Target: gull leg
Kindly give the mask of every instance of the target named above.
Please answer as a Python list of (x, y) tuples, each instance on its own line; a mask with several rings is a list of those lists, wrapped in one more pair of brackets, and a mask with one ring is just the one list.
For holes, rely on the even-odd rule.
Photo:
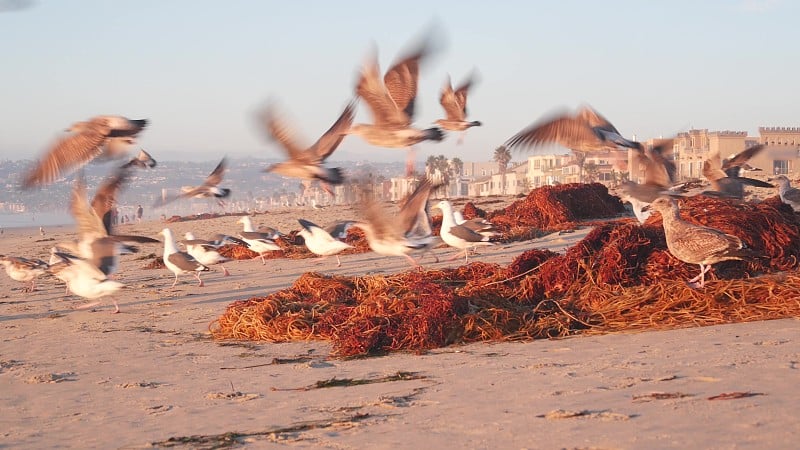
[(266, 261), (264, 257), (264, 252), (261, 252), (260, 255), (262, 261), (262, 265), (266, 265)]
[(407, 258), (414, 268), (421, 268), (421, 267), (414, 258), (407, 254), (402, 255), (405, 256)]
[(414, 164), (416, 156), (416, 150), (413, 146), (409, 146), (408, 149), (406, 169), (406, 175), (409, 176), (413, 175), (414, 171)]
[(700, 273), (695, 277), (687, 281), (688, 285), (693, 288), (700, 288), (704, 287), (704, 282), (705, 274), (710, 269), (711, 265), (707, 265), (700, 264)]
[(178, 275), (176, 272), (174, 281), (171, 287), (175, 287), (176, 284), (178, 280)]
[(101, 302), (97, 301), (98, 302), (94, 302), (78, 306), (73, 309), (75, 309), (79, 310), (88, 309), (92, 308), (101, 304)]
[(204, 285), (204, 283), (200, 276), (199, 272), (194, 272), (195, 277), (198, 281), (198, 287), (203, 287)]
[(115, 312), (114, 310), (113, 314), (118, 314), (120, 311), (119, 305), (115, 299), (112, 299), (113, 303), (115, 307)]
[(337, 267), (341, 267), (341, 262), (339, 256), (340, 255), (336, 255), (337, 263)]
[(470, 248), (466, 248), (464, 251), (465, 257), (465, 263), (468, 263), (469, 249)]
[(221, 268), (223, 272), (223, 276), (229, 276), (230, 274), (229, 272), (224, 266), (220, 265)]

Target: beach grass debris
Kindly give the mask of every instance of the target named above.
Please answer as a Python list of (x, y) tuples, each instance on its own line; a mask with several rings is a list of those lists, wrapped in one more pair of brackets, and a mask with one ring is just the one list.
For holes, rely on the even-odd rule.
[(707, 398), (707, 400), (731, 400), (736, 399), (747, 398), (757, 396), (762, 396), (767, 394), (756, 392), (744, 391), (746, 392), (735, 391), (737, 392), (729, 392), (716, 395)]
[(338, 378), (334, 377), (330, 379), (318, 381), (311, 385), (297, 388), (271, 388), (272, 391), (307, 391), (316, 389), (320, 389), (336, 387), (346, 387), (370, 384), (403, 381), (420, 380), (427, 379), (427, 376), (414, 372), (399, 371), (393, 374), (381, 377), (373, 378), (356, 379), (348, 378)]
[(688, 394), (680, 392), (651, 392), (653, 393), (642, 394), (633, 396), (632, 399), (635, 402), (647, 402), (656, 400), (679, 399), (689, 397), (694, 397), (694, 394)]
[(307, 421), (283, 427), (276, 427), (261, 431), (249, 432), (229, 432), (211, 435), (197, 435), (174, 437), (161, 441), (150, 442), (150, 446), (156, 448), (188, 448), (202, 450), (213, 450), (229, 448), (244, 444), (249, 438), (275, 436), (283, 434), (304, 432), (319, 429), (325, 429), (335, 427), (345, 427), (352, 426), (371, 417), (369, 413), (358, 413), (348, 416), (327, 420)]

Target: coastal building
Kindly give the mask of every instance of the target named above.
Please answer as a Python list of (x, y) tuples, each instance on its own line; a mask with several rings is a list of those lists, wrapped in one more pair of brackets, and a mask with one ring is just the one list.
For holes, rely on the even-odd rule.
[(676, 135), (674, 142), (674, 156), (679, 180), (702, 178), (703, 163), (710, 153), (718, 152), (723, 159), (728, 158), (746, 149), (758, 144), (763, 144), (767, 147), (750, 160), (750, 165), (762, 170), (761, 175), (765, 176), (782, 174), (797, 178), (800, 161), (800, 127), (759, 127), (759, 137), (748, 136), (746, 131), (709, 131), (705, 129), (695, 129)]

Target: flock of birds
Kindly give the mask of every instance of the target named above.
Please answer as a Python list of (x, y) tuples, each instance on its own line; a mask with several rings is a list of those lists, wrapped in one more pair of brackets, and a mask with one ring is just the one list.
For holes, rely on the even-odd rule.
[[(393, 65), (382, 77), (375, 56), (364, 65), (355, 88), (356, 98), (348, 104), (332, 126), (310, 147), (301, 146), (274, 104), (267, 106), (259, 117), (268, 136), (283, 148), (288, 158), (263, 170), (302, 180), (307, 190), (315, 180), (332, 195), (331, 186), (345, 182), (344, 170), (323, 165), (347, 135), (354, 134), (377, 147), (408, 148), (408, 173), (413, 173), (414, 145), (424, 141), (442, 141), (446, 131), (459, 132), (461, 141), (466, 130), (482, 123), (467, 120), (467, 93), (476, 80), (473, 75), (455, 89), (447, 82), (439, 98), (447, 117), (436, 121), (437, 126), (425, 129), (415, 128), (413, 122), (420, 63), (430, 54), (430, 46), (423, 44)], [(635, 162), (646, 169), (644, 183), (624, 182), (616, 193), (631, 204), (637, 218), (643, 223), (652, 210), (662, 214), (668, 249), (677, 259), (700, 266), (700, 274), (688, 283), (702, 288), (708, 269), (716, 262), (753, 256), (737, 237), (709, 228), (681, 220), (675, 198), (684, 195), (675, 179), (675, 165), (666, 154), (673, 148), (670, 140), (651, 148), (623, 137), (609, 121), (586, 105), (576, 113), (546, 117), (509, 138), (504, 145), (511, 149), (528, 149), (557, 144), (576, 152), (617, 151), (634, 150)], [(96, 306), (99, 298), (115, 293), (125, 285), (113, 279), (121, 254), (138, 251), (136, 245), (160, 242), (150, 237), (115, 234), (112, 212), (115, 208), (117, 195), (132, 171), (156, 167), (156, 161), (143, 149), (138, 155), (114, 170), (89, 202), (81, 175), (76, 178), (69, 208), (77, 223), (77, 241), (60, 243), (51, 249), (50, 262), (16, 256), (0, 256), (0, 261), (12, 279), (30, 283), (28, 289), (34, 290), (36, 277), (49, 272), (66, 283), (68, 291), (95, 302), (82, 305), (82, 309)], [(350, 227), (362, 228), (372, 251), (382, 255), (405, 257), (414, 268), (419, 265), (413, 254), (422, 257), (442, 242), (459, 250), (453, 258), (463, 255), (468, 263), (470, 249), (491, 244), (496, 232), (491, 223), (481, 219), (464, 220), (446, 199), (433, 205), (443, 213), (440, 236), (433, 236), (429, 200), (438, 185), (424, 177), (396, 212), (389, 213), (365, 188), (362, 193), (361, 220), (338, 221), (324, 228), (301, 218), (299, 235), (309, 250), (322, 258), (335, 256), (351, 246), (342, 241)], [(26, 189), (49, 184), (93, 161), (124, 159), (148, 123), (146, 119), (131, 120), (120, 116), (99, 116), (72, 126), (67, 136), (59, 140), (25, 176), (21, 185)], [(192, 274), (203, 287), (201, 274), (216, 264), (228, 276), (219, 248), (229, 243), (241, 244), (258, 253), (264, 265), (266, 252), (281, 250), (275, 240), (287, 237), (275, 229), (255, 229), (249, 216), (242, 216), (240, 236), (219, 235), (207, 241), (188, 233), (178, 242), (169, 227), (162, 230), (165, 266), (175, 274), (174, 287), (180, 274)], [(717, 154), (709, 156), (702, 171), (711, 183), (711, 189), (702, 193), (742, 200), (745, 186), (772, 187), (769, 183), (741, 176), (748, 160), (764, 147), (755, 146), (726, 161)], [(231, 194), (229, 189), (220, 187), (227, 164), (224, 158), (203, 183), (173, 196), (163, 197), (153, 206), (161, 206), (172, 201), (196, 197), (222, 200)], [(782, 201), (800, 210), (800, 191), (791, 187), (787, 177), (776, 177)], [(353, 124), (358, 100), (365, 102), (372, 115), (372, 123)]]

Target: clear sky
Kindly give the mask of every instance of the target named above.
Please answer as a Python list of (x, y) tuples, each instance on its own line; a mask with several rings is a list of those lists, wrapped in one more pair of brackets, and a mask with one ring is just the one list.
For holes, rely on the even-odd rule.
[[(519, 130), (552, 111), (589, 103), (612, 121), (622, 133), (642, 140), (696, 128), (757, 132), (758, 126), (800, 126), (799, 2), (785, 0), (623, 1), (385, 1), (92, 0), (0, 0), (0, 158), (37, 158), (70, 123), (104, 113), (151, 119), (139, 142), (156, 157), (214, 159), (220, 154), (278, 157), (278, 149), (263, 138), (253, 113), (269, 99), (278, 100), (308, 145), (331, 125), (351, 96), (359, 67), (374, 44), (383, 70), (422, 32), (434, 25), (442, 48), (421, 71), (416, 124), (426, 127), (442, 115), (438, 92), (448, 72), (456, 83), (475, 67), (482, 79), (469, 95), (469, 116), (485, 125), (471, 130), (460, 147), (452, 135), (443, 143), (421, 145), (418, 158), (437, 153), (469, 160), (489, 160), (494, 149)], [(372, 147), (353, 135), (344, 140), (339, 157), (402, 161), (406, 152)], [(363, 104), (356, 120), (370, 120)], [(10, 8), (27, 1), (27, 9)]]

